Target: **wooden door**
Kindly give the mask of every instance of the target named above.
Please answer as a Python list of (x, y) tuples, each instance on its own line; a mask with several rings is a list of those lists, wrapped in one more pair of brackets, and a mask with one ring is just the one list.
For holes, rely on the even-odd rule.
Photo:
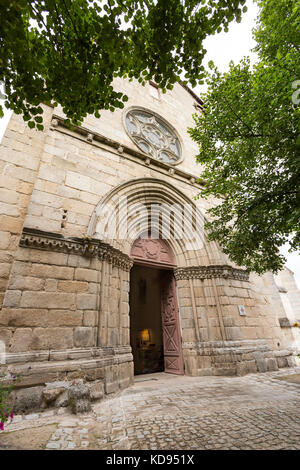
[(172, 271), (167, 271), (162, 274), (161, 307), (164, 353), (164, 358), (165, 372), (176, 374), (184, 374), (181, 339), (179, 320), (179, 313), (177, 300), (175, 279)]

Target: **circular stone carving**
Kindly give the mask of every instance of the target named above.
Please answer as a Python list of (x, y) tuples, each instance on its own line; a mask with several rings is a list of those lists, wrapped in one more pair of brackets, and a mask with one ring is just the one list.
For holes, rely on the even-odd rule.
[(171, 164), (177, 164), (182, 159), (181, 154), (181, 148), (179, 140), (174, 130), (161, 118), (148, 111), (141, 109), (130, 109), (127, 113), (125, 119), (126, 130), (131, 138), (139, 148), (141, 150), (153, 158)]

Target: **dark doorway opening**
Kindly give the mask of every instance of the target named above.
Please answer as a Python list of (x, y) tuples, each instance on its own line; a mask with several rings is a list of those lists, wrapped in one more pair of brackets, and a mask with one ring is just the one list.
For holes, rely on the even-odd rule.
[(158, 372), (164, 371), (164, 351), (162, 327), (161, 306), (161, 281), (162, 277), (166, 271), (158, 268), (134, 265), (131, 271), (130, 288), (130, 338), (134, 362), (134, 375)]

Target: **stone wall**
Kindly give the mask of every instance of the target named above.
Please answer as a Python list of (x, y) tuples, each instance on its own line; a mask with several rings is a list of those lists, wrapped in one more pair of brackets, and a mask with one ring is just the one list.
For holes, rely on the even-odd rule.
[(14, 410), (23, 411), (51, 406), (68, 406), (69, 388), (76, 384), (87, 384), (91, 399), (95, 400), (130, 385), (133, 377), (132, 356), (129, 341), (129, 314), (128, 301), (130, 264), (128, 257), (96, 241), (66, 240), (54, 234), (25, 230), (20, 241), (20, 246), (16, 253), (0, 317), (0, 339), (6, 343), (6, 368), (10, 373), (21, 377), (13, 397)]
[(20, 116), (13, 114), (1, 143), (0, 150), (0, 311), (2, 305), (4, 294), (6, 290), (8, 280), (15, 251), (17, 248), (28, 206), (31, 197), (36, 176), (39, 169), (40, 161), (41, 156), (44, 150), (44, 146), (52, 113), (52, 108), (43, 105), (45, 131), (41, 132), (29, 129)]
[[(283, 336), (278, 319), (274, 314), (274, 306), (266, 296), (259, 292), (253, 278), (248, 281), (246, 275), (239, 270), (226, 268), (230, 274), (222, 275), (222, 267), (210, 267), (205, 268), (190, 268), (177, 270), (177, 281), (181, 320), (184, 359), (186, 372), (192, 375), (243, 375), (250, 372), (273, 370), (294, 364), (291, 351), (287, 349), (287, 344)], [(244, 316), (240, 315), (238, 306), (244, 306), (246, 311)]]

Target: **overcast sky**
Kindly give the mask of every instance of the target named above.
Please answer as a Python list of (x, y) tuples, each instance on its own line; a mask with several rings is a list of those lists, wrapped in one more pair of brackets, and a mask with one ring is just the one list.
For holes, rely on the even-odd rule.
[[(247, 3), (248, 10), (239, 24), (235, 23), (230, 24), (228, 33), (222, 33), (212, 36), (205, 41), (205, 48), (208, 50), (205, 58), (205, 65), (212, 59), (218, 67), (220, 71), (227, 71), (230, 60), (233, 60), (236, 64), (243, 57), (247, 55), (251, 57), (252, 62), (257, 61), (257, 56), (250, 50), (256, 45), (252, 37), (252, 30), (254, 26), (258, 11), (257, 5), (252, 0), (248, 0)], [(300, 289), (300, 269), (299, 254), (294, 253), (289, 255), (288, 250), (288, 244), (282, 249), (282, 253), (287, 257), (287, 266), (295, 273), (295, 277)], [(0, 119), (0, 140), (1, 140), (11, 113), (6, 111), (4, 118)], [(206, 88), (205, 85), (196, 88), (195, 90), (201, 97), (201, 92), (204, 92)]]

